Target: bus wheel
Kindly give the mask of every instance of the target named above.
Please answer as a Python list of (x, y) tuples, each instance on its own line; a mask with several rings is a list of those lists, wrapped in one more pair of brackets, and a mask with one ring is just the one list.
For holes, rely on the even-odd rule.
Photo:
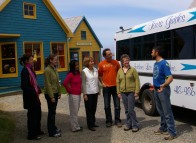
[(142, 94), (142, 108), (146, 115), (151, 115), (149, 116), (155, 115), (156, 111), (156, 106), (155, 99), (153, 93), (154, 92), (148, 89), (145, 89)]

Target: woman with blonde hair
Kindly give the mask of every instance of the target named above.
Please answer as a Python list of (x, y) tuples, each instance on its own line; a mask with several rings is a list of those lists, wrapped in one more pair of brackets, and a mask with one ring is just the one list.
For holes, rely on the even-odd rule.
[(85, 57), (84, 60), (84, 65), (85, 67), (82, 72), (82, 87), (84, 100), (86, 113), (87, 123), (88, 129), (92, 131), (93, 131), (97, 130), (94, 128), (99, 126), (95, 124), (96, 121), (95, 116), (97, 105), (98, 96), (99, 92), (99, 84), (98, 75), (98, 71), (94, 66), (94, 59), (91, 57)]

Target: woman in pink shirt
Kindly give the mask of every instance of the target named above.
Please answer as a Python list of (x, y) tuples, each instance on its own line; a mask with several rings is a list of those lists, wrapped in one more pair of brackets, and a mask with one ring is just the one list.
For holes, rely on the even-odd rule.
[(81, 75), (79, 71), (79, 65), (78, 61), (74, 60), (72, 60), (69, 65), (70, 66), (70, 70), (65, 79), (63, 83), (63, 84), (67, 91), (69, 95), (69, 101), (70, 119), (71, 129), (73, 132), (82, 131), (82, 127), (79, 125), (78, 120), (78, 113), (80, 105), (81, 97), (81, 88), (82, 82)]

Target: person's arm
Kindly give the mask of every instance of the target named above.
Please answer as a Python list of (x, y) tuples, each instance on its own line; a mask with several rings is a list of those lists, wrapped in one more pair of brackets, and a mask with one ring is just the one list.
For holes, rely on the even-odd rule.
[(50, 77), (51, 76), (50, 71), (46, 69), (44, 72), (44, 75), (45, 87), (46, 90), (49, 95), (49, 96), (51, 99), (54, 98), (54, 94), (52, 88)]
[(162, 92), (163, 88), (164, 88), (170, 85), (170, 84), (173, 80), (173, 78), (170, 68), (169, 64), (166, 62), (165, 61), (163, 68), (164, 72), (166, 76), (166, 78), (165, 82), (161, 85), (160, 84), (160, 89)]
[(23, 69), (21, 73), (21, 89), (26, 91), (33, 92), (31, 93), (35, 92), (35, 88), (34, 90), (33, 86), (30, 86), (30, 81), (29, 74), (27, 70), (28, 69)]
[(86, 88), (86, 75), (84, 71), (82, 71), (82, 87), (83, 97), (86, 102), (88, 99), (87, 95), (85, 94), (87, 93)]
[(65, 87), (67, 92), (70, 93), (71, 91), (70, 82), (73, 75), (72, 73), (68, 73), (68, 74), (63, 83), (64, 88)]
[(122, 97), (120, 91), (120, 82), (119, 78), (120, 74), (120, 71), (118, 71), (116, 79), (116, 84), (117, 94), (120, 99)]
[(159, 86), (163, 88), (169, 85), (170, 85), (170, 84), (173, 80), (173, 76), (171, 75), (169, 76), (168, 76), (165, 82), (166, 83), (164, 83), (161, 85)]
[(117, 60), (117, 71), (121, 68), (119, 62)]
[(57, 76), (58, 74), (58, 93), (59, 95), (58, 97), (60, 100), (61, 96), (61, 84), (59, 78), (58, 72), (56, 71)]
[(105, 87), (105, 84), (104, 84), (102, 79), (103, 75), (103, 69), (101, 65), (99, 63), (98, 70), (98, 76), (99, 80), (103, 87)]
[(84, 71), (82, 71), (82, 90), (83, 94), (86, 94), (86, 76)]
[(133, 69), (133, 73), (135, 80), (136, 89), (135, 90), (135, 96), (138, 96), (138, 94), (140, 90), (140, 81), (138, 73), (134, 67)]

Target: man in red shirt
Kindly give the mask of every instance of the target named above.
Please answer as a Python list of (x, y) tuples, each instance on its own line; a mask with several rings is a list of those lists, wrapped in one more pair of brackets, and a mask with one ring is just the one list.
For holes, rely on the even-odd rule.
[(115, 124), (119, 127), (121, 127), (122, 126), (120, 118), (120, 100), (117, 95), (116, 86), (116, 78), (118, 70), (120, 67), (120, 65), (118, 61), (112, 59), (112, 54), (110, 49), (104, 49), (103, 52), (103, 57), (106, 59), (99, 63), (98, 67), (99, 79), (102, 84), (103, 88), (104, 106), (106, 118), (106, 127), (111, 127), (113, 123), (112, 119), (111, 108), (110, 106), (111, 102), (111, 95), (112, 95), (114, 103), (115, 115)]

